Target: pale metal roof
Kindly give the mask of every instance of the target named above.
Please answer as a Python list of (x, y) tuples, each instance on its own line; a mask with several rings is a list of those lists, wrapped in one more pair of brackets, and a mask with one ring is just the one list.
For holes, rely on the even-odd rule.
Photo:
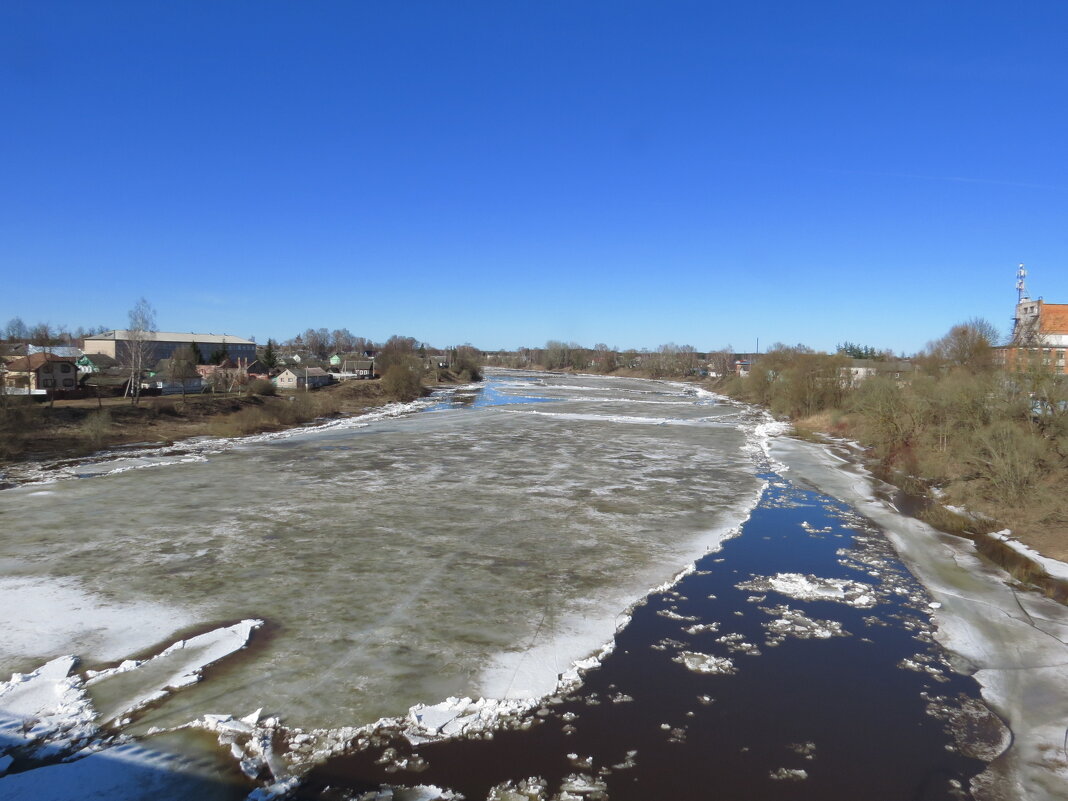
[[(250, 340), (230, 335), (203, 334), (191, 332), (167, 332), (157, 331), (148, 333), (148, 340), (162, 342), (209, 344), (228, 344), (255, 345), (256, 343)], [(115, 330), (85, 338), (86, 343), (97, 340), (116, 341), (126, 341), (132, 339), (130, 330)]]

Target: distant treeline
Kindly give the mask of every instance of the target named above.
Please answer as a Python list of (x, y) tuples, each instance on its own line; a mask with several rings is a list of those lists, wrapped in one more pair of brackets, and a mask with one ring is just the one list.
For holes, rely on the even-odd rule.
[(533, 348), (521, 347), (514, 351), (495, 354), (487, 361), (492, 364), (519, 369), (571, 370), (581, 372), (608, 374), (620, 371), (635, 371), (653, 378), (680, 377), (706, 374), (710, 371), (721, 376), (732, 369), (735, 356), (729, 347), (715, 352), (700, 352), (690, 345), (663, 344), (654, 350), (623, 350), (613, 349), (602, 343), (590, 348), (574, 343), (551, 340), (542, 347)]

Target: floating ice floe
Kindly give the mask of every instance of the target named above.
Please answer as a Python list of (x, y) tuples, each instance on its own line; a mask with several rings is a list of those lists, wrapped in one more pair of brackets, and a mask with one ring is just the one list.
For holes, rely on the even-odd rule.
[(716, 621), (710, 623), (696, 624), (683, 629), (687, 634), (694, 635), (709, 632), (715, 632), (719, 630), (720, 622)]
[(115, 602), (87, 591), (83, 584), (72, 579), (25, 575), (0, 577), (0, 624), (4, 632), (0, 636), (0, 664), (14, 657), (35, 656), (42, 660), (74, 652), (87, 661), (110, 662), (143, 650), (161, 641), (179, 627), (191, 625), (195, 619), (188, 610), (151, 602)]
[(807, 639), (828, 639), (834, 637), (850, 636), (839, 621), (825, 620), (810, 618), (799, 610), (793, 609), (786, 604), (772, 607), (758, 607), (774, 619), (761, 624), (767, 632), (766, 641), (767, 646), (778, 646), (788, 638)]
[(743, 653), (748, 655), (759, 656), (761, 653), (758, 646), (752, 643), (747, 642), (742, 634), (738, 633), (729, 633), (716, 638), (717, 642), (726, 646), (731, 653)]
[(721, 657), (690, 651), (682, 651), (672, 661), (682, 664), (693, 672), (705, 674), (734, 675), (737, 671), (733, 662), (729, 657)]
[(814, 760), (816, 749), (816, 743), (809, 741), (801, 743), (792, 743), (787, 746), (788, 750), (802, 756), (808, 760)]
[(672, 609), (661, 609), (656, 612), (657, 615), (673, 620), (683, 622), (695, 622), (701, 619), (697, 616), (685, 616)]
[(542, 777), (530, 777), (516, 783), (511, 781), (496, 785), (489, 792), (486, 801), (545, 801), (547, 790), (547, 783)]
[(769, 773), (769, 778), (776, 781), (790, 781), (794, 782), (807, 780), (808, 776), (807, 772), (803, 769), (792, 769), (781, 767), (774, 770)]
[(754, 591), (773, 591), (800, 600), (824, 600), (842, 603), (859, 608), (869, 608), (879, 603), (873, 586), (864, 583), (846, 579), (824, 578), (796, 573), (780, 573), (769, 577), (757, 576), (750, 580), (737, 584), (736, 588)]

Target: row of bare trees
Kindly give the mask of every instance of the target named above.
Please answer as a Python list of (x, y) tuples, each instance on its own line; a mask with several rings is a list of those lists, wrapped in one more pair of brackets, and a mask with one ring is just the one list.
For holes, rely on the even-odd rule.
[(66, 346), (75, 345), (79, 340), (107, 331), (106, 327), (93, 327), (87, 328), (79, 327), (71, 331), (62, 326), (56, 326), (48, 322), (39, 322), (32, 325), (26, 324), (21, 318), (17, 316), (8, 320), (2, 331), (3, 339), (9, 343), (24, 343), (43, 347), (52, 346)]
[(370, 339), (352, 334), (347, 328), (336, 329), (331, 331), (325, 328), (309, 328), (282, 343), (284, 347), (295, 350), (304, 350), (310, 352), (320, 359), (325, 359), (334, 353), (350, 353), (376, 349), (375, 343)]
[(495, 358), (499, 365), (521, 369), (538, 368), (609, 374), (621, 369), (641, 371), (645, 375), (655, 378), (680, 377), (697, 374), (709, 369), (722, 376), (732, 368), (734, 358), (730, 346), (710, 353), (699, 352), (691, 345), (664, 344), (653, 350), (621, 350), (599, 343), (590, 349), (577, 343), (549, 340), (542, 348), (521, 347), (512, 352), (500, 354)]
[(723, 390), (743, 400), (767, 404), (772, 410), (819, 429), (830, 428), (868, 445), (886, 466), (912, 476), (921, 476), (940, 487), (944, 500), (982, 512), (1013, 527), (1062, 525), (1068, 517), (1068, 502), (1061, 488), (1068, 482), (1068, 377), (1057, 373), (1037, 355), (1030, 361), (1025, 355), (1009, 366), (999, 364), (995, 347), (999, 339), (996, 329), (986, 321), (973, 319), (957, 325), (910, 360), (910, 371), (886, 372), (858, 382), (841, 380), (849, 361), (844, 354), (827, 355), (802, 348), (773, 347), (755, 363), (748, 377), (733, 379)]

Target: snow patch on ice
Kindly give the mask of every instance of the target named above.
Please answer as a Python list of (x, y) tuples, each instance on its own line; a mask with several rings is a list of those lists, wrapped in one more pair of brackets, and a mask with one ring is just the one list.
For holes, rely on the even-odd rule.
[(147, 602), (129, 603), (110, 602), (87, 592), (75, 581), (41, 577), (12, 576), (0, 578), (0, 664), (13, 669), (15, 660), (30, 655), (46, 659), (68, 652), (78, 653), (84, 658), (105, 662), (116, 660), (129, 653), (140, 651), (162, 640), (177, 629), (190, 625), (196, 620), (190, 611)]

